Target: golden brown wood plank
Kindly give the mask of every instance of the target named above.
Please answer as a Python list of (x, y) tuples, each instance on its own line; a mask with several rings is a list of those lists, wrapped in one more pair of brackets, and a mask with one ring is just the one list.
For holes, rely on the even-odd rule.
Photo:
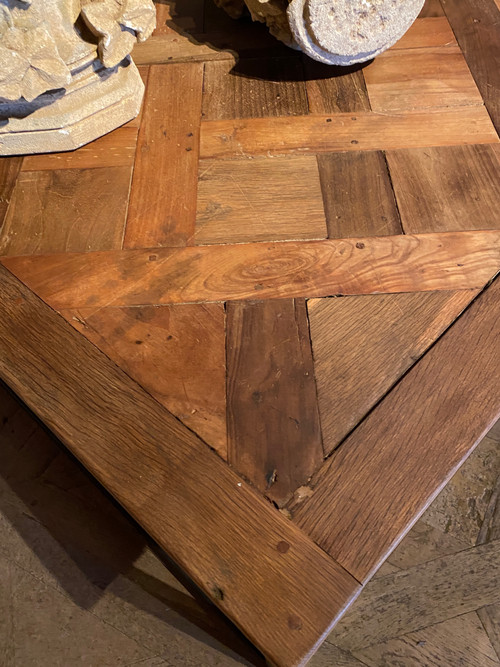
[(280, 666), (303, 665), (360, 587), (356, 581), (243, 481), (200, 440), (139, 387), (109, 359), (0, 266), (0, 375), (20, 396), (210, 598), (227, 615), (248, 635), (270, 660)]
[(427, 51), (417, 49), (388, 51), (383, 57), (377, 58), (363, 70), (371, 106), (374, 111), (385, 112), (403, 111), (447, 107), (464, 107), (468, 105), (483, 105), (483, 100), (460, 50), (439, 48)]
[(369, 411), (471, 302), (478, 291), (440, 292), (361, 296), (309, 301), (308, 307), (325, 452), (330, 453)]
[(29, 254), (33, 255), (57, 252), (80, 252), (117, 249), (121, 246), (125, 223), (131, 176), (131, 167), (110, 167), (102, 169), (72, 169), (28, 172), (23, 170), (18, 177), (4, 225), (0, 234), (0, 254), (7, 255)]
[(420, 18), (439, 16), (444, 16), (444, 12), (442, 8), (440, 0), (426, 0), (423, 8), (420, 14)]
[(193, 235), (196, 211), (199, 133), (203, 68), (202, 64), (177, 64), (166, 67), (152, 66), (150, 71), (137, 149), (124, 245), (127, 248), (162, 246), (184, 246)]
[(306, 83), (309, 112), (317, 114), (325, 114), (346, 112), (371, 111), (364, 79), (362, 69), (359, 65), (351, 67), (338, 67), (321, 63), (304, 56), (303, 61)]
[(442, 4), (472, 73), (496, 128), (500, 132), (500, 69), (499, 65), (500, 53), (500, 7), (491, 0), (484, 0), (480, 3), (473, 0), (443, 0)]
[(498, 145), (440, 147), (394, 151), (387, 152), (387, 158), (404, 230), (408, 233), (455, 231), (477, 229), (500, 228), (500, 209), (499, 205), (500, 181), (500, 150)]
[(329, 238), (343, 238), (351, 236), (380, 236), (402, 233), (400, 219), (384, 154), (378, 150), (373, 152), (349, 152), (318, 155), (318, 162), (327, 220)]
[(22, 171), (29, 171), (96, 168), (101, 167), (109, 167), (132, 166), (134, 161), (138, 128), (128, 124), (74, 151), (26, 156), (23, 163)]
[(500, 281), (498, 280), (481, 295), (432, 348), (404, 377), (343, 444), (313, 482), (314, 493), (296, 508), (294, 522), (361, 581), (366, 581), (384, 560), (472, 450), (500, 414), (500, 393), (498, 389), (500, 330), (498, 323), (500, 308)]
[(195, 244), (215, 243), (230, 243), (273, 240), (302, 239), (321, 239), (327, 236), (326, 224), (317, 164), (314, 156), (300, 156), (292, 158), (257, 158), (253, 160), (200, 160)]
[(226, 459), (227, 453), (225, 383), (225, 315), (222, 303), (155, 307), (84, 309), (66, 311), (62, 313), (73, 326), (95, 344), (163, 405)]
[(226, 61), (206, 62), (204, 73), (203, 98), (203, 120), (216, 120), (255, 117), (282, 116), (308, 114), (308, 104), (301, 59), (296, 57), (280, 58), (242, 59), (236, 64)]
[(156, 26), (154, 34), (160, 34), (167, 32), (180, 30), (193, 31), (203, 31), (205, 0), (184, 0), (181, 2), (164, 3), (162, 2), (156, 3)]
[(202, 123), (200, 153), (202, 158), (262, 154), (282, 154), (298, 152), (304, 153), (304, 147), (310, 152), (321, 152), (375, 150), (462, 144), (498, 143), (498, 138), (487, 112), (483, 106), (471, 106), (449, 110), (390, 114), (381, 114), (366, 112), (351, 114), (333, 114), (329, 116), (314, 115), (289, 117), (285, 123), (279, 118), (209, 121)]
[(456, 46), (457, 42), (454, 33), (441, 8), (441, 14), (417, 19), (405, 34), (390, 50), (393, 51), (401, 49), (439, 47)]
[(0, 236), (1, 234), (2, 225), (8, 209), (11, 197), (15, 187), (15, 183), (22, 165), (23, 159), (22, 157), (4, 157), (0, 159)]
[(264, 243), (209, 246), (178, 249), (164, 249), (75, 254), (68, 253), (42, 257), (5, 257), (1, 261), (36, 293), (56, 309), (105, 306), (143, 305), (248, 299), (286, 298), (443, 290), (457, 290), (481, 288), (500, 268), (500, 233), (495, 231), (424, 235), (300, 242)]
[(280, 506), (290, 498), (296, 488), (306, 483), (323, 459), (322, 443), (306, 308), (303, 300), (272, 300), (268, 301), (232, 302), (227, 304), (228, 434), (229, 461), (235, 469)]

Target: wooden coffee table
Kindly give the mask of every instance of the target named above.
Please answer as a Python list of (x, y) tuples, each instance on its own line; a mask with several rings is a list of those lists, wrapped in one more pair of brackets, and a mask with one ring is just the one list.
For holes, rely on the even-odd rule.
[(500, 12), (494, 1), (450, 0), (429, 3), (411, 31), (391, 50), (363, 68), (336, 70), (313, 63), (269, 38), (261, 26), (231, 23), (202, 0), (169, 19), (167, 5), (158, 4), (159, 29), (135, 54), (147, 86), (142, 118), (73, 153), (2, 159), (0, 171), (0, 375), (222, 611), (249, 637), (271, 662), (284, 667), (305, 664), (331, 628), (500, 414), (500, 281), (494, 279), (500, 267), (499, 145), (500, 105), (498, 68)]

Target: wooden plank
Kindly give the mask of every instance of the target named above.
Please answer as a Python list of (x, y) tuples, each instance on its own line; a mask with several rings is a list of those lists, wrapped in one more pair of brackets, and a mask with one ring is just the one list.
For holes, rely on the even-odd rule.
[(491, 0), (484, 0), (480, 3), (473, 0), (443, 0), (442, 5), (453, 29), (463, 53), (496, 128), (500, 133), (500, 32), (499, 28), (500, 14), (500, 8)]
[(423, 8), (420, 14), (420, 17), (444, 16), (444, 12), (442, 8), (440, 0), (426, 0)]
[(311, 300), (308, 307), (325, 452), (330, 453), (397, 381), (420, 357), (468, 305), (477, 294), (476, 289), (472, 291), (377, 295)]
[(500, 414), (500, 396), (497, 379), (500, 372), (500, 329), (498, 322), (500, 299), (500, 281), (497, 280), (410, 371), (369, 415), (330, 459), (312, 483), (313, 493), (295, 508), (294, 521), (324, 549), (361, 581), (366, 581), (386, 558), (464, 460)]
[(138, 386), (108, 358), (43, 303), (2, 267), (0, 271), (0, 375), (20, 396), (176, 562), (225, 614), (239, 626), (270, 660), (280, 666), (303, 665), (359, 589), (357, 582), (242, 480), (209, 448)]
[(387, 157), (404, 230), (408, 233), (455, 231), (477, 229), (500, 228), (499, 194), (500, 190), (500, 145), (477, 145), (389, 151)]
[(197, 304), (179, 306), (85, 309), (65, 311), (61, 313), (73, 326), (95, 344), (140, 385), (219, 453), (225, 459), (227, 454), (225, 383), (225, 312), (222, 304)]
[(439, 6), (440, 14), (436, 14), (434, 9), (429, 7), (427, 11), (430, 12), (429, 16), (418, 18), (400, 40), (389, 49), (392, 51), (403, 49), (457, 46), (456, 38), (449, 23), (440, 7)]
[(365, 83), (361, 67), (358, 65), (350, 67), (340, 67), (320, 63), (304, 56), (303, 61), (309, 109), (310, 113), (319, 114), (346, 113), (364, 111), (371, 111)]
[(478, 615), (494, 649), (497, 657), (500, 663), (500, 603), (489, 605), (477, 610)]
[(456, 616), (472, 612), (480, 607), (500, 600), (499, 574), (500, 570), (500, 540), (489, 544), (471, 548), (455, 554), (435, 559), (427, 563), (371, 581), (365, 588), (354, 609), (342, 619), (328, 639), (345, 650), (357, 651), (362, 648), (435, 624)]
[(131, 176), (131, 167), (110, 167), (102, 169), (70, 169), (32, 172), (22, 171), (18, 177), (5, 222), (0, 235), (0, 253), (6, 255), (30, 254), (34, 255), (55, 252), (80, 252), (117, 249), (121, 246), (125, 223)]
[(232, 243), (256, 241), (297, 239), (326, 239), (327, 231), (317, 164), (314, 156), (299, 156), (292, 158), (257, 158), (253, 160), (201, 160), (199, 164), (199, 176), (195, 244), (218, 243)]
[(468, 105), (483, 105), (483, 100), (460, 50), (439, 48), (427, 51), (419, 49), (387, 51), (384, 57), (374, 59), (363, 71), (371, 106), (374, 111), (383, 112), (418, 110), (447, 107), (464, 107)]
[(203, 93), (203, 120), (216, 120), (255, 117), (282, 116), (307, 114), (308, 106), (304, 75), (301, 60), (295, 57), (279, 58), (242, 59), (236, 64), (226, 61), (206, 62), (205, 67)]
[(376, 150), (462, 144), (495, 143), (499, 141), (485, 108), (481, 106), (471, 106), (448, 110), (421, 112), (376, 113), (360, 112), (355, 115), (347, 114), (296, 116), (289, 117), (285, 123), (279, 118), (259, 118), (234, 121), (208, 121), (201, 124), (200, 156), (204, 158), (264, 154), (304, 153), (344, 151)]
[(88, 144), (74, 151), (25, 156), (21, 171), (59, 170), (66, 169), (82, 169), (104, 167), (132, 166), (134, 161), (137, 138), (137, 127), (128, 125), (119, 128)]
[(204, 246), (180, 249), (164, 249), (75, 254), (68, 253), (42, 257), (5, 257), (0, 261), (55, 309), (107, 306), (122, 306), (254, 299), (316, 297), (323, 296), (468, 289), (481, 288), (497, 272), (500, 265), (500, 235), (495, 231), (315, 241)]
[(228, 435), (229, 461), (237, 471), (248, 479), (261, 491), (281, 506), (289, 499), (297, 487), (305, 483), (323, 460), (323, 453), (312, 358), (305, 302), (301, 300), (264, 301), (227, 303), (228, 397)]
[(16, 180), (22, 165), (23, 159), (22, 157), (3, 157), (0, 161), (0, 235), (2, 227), (9, 205), (11, 197), (15, 187)]
[(327, 220), (329, 238), (343, 238), (351, 236), (380, 236), (402, 233), (400, 219), (384, 154), (380, 151), (369, 152), (335, 153), (317, 156)]
[(199, 64), (178, 64), (167, 67), (151, 66), (138, 142), (124, 247), (130, 248), (185, 245), (193, 235), (195, 222), (199, 135), (203, 66)]

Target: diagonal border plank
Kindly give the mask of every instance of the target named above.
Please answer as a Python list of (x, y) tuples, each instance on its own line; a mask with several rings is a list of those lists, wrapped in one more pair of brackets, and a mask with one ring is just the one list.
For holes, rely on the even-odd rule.
[(110, 360), (6, 270), (0, 266), (0, 376), (146, 530), (169, 555), (270, 660), (282, 667), (305, 664), (361, 588), (357, 581), (241, 479), (192, 432), (186, 428)]
[(500, 269), (500, 230), (479, 231), (298, 242), (281, 242), (138, 250), (0, 258), (1, 262), (31, 289), (55, 309), (88, 307), (150, 305), (250, 299), (290, 298), (482, 288)]

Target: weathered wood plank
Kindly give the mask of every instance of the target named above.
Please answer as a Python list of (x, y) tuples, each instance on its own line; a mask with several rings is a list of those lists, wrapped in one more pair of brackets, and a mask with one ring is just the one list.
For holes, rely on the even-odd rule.
[(500, 281), (498, 280), (479, 297), (453, 326), (407, 374), (351, 435), (312, 481), (313, 493), (295, 508), (294, 521), (313, 539), (361, 581), (366, 581), (386, 558), (464, 460), (500, 414), (500, 394), (497, 380), (500, 373), (500, 328), (498, 324), (500, 309)]
[(4, 157), (0, 159), (0, 234), (3, 224), (18, 175), (22, 165), (23, 159), (22, 157)]
[(330, 453), (368, 412), (470, 303), (477, 294), (476, 290), (451, 293), (445, 292), (359, 296), (309, 301), (308, 307), (325, 452)]
[(461, 144), (498, 143), (498, 137), (485, 108), (480, 105), (447, 110), (422, 112), (404, 112), (381, 114), (366, 112), (344, 114), (297, 116), (290, 116), (285, 123), (279, 118), (259, 118), (234, 121), (208, 121), (201, 124), (200, 156), (204, 158), (261, 154), (282, 154), (298, 152), (304, 154), (304, 146), (309, 153), (343, 151), (376, 150)]
[(384, 154), (379, 151), (372, 152), (350, 152), (318, 155), (318, 162), (328, 227), (328, 238), (343, 238), (351, 236), (380, 236), (402, 233), (400, 219)]
[(351, 67), (338, 67), (321, 63), (304, 56), (303, 65), (306, 78), (306, 84), (309, 112), (315, 114), (324, 114), (358, 112), (371, 110), (362, 70), (359, 65)]
[(305, 303), (301, 300), (264, 301), (227, 303), (228, 429), (229, 462), (261, 491), (279, 505), (283, 505), (300, 485), (306, 483), (323, 459), (323, 454), (313, 364)]
[(356, 581), (243, 481), (212, 451), (135, 383), (109, 359), (0, 266), (0, 375), (18, 394), (182, 568), (276, 665), (303, 665), (360, 587)]
[(495, 275), (500, 265), (500, 231), (487, 231), (315, 241), (225, 245), (77, 254), (68, 253), (41, 257), (5, 257), (0, 261), (55, 309), (106, 306), (144, 305), (249, 299), (317, 297), (322, 296), (470, 289), (480, 288)]
[(124, 245), (125, 248), (186, 245), (193, 236), (196, 212), (196, 198), (198, 170), (199, 124), (200, 123), (203, 68), (202, 64), (178, 64), (167, 67), (151, 66), (138, 142)]
[(455, 231), (478, 229), (500, 228), (499, 194), (500, 190), (500, 144), (489, 145), (460, 146), (388, 151), (387, 158), (404, 230), (408, 233)]

